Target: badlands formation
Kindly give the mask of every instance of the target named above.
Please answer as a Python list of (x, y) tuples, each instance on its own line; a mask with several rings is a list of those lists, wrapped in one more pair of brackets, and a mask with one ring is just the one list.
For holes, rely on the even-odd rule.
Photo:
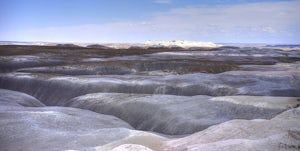
[(171, 47), (180, 47), (184, 48), (201, 47), (216, 47), (221, 46), (216, 44), (215, 44), (211, 42), (197, 42), (193, 41), (179, 40), (174, 40), (172, 41), (149, 41), (145, 42), (145, 45), (148, 45), (149, 47), (154, 46)]
[(277, 47), (252, 47), (223, 46), (211, 43), (206, 43), (183, 41), (171, 41), (169, 42), (148, 42), (144, 44), (91, 44), (87, 45), (67, 44), (21, 44), (13, 45), (6, 43), (0, 46), (0, 144), (1, 150), (9, 151), (22, 150), (51, 150), (146, 151), (195, 151), (199, 150), (212, 151), (225, 150), (229, 151), (236, 150), (296, 151), (300, 149), (300, 52), (298, 48), (284, 49)]

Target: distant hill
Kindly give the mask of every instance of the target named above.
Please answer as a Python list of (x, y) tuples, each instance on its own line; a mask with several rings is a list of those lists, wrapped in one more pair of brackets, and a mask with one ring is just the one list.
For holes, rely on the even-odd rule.
[(90, 48), (103, 49), (113, 49), (113, 48), (102, 45), (96, 44), (91, 44), (93, 45), (88, 45), (85, 47)]

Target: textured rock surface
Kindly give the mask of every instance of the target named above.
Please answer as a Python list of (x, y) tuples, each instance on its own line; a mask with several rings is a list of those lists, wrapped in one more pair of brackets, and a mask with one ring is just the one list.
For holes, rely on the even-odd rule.
[(0, 72), (8, 72), (12, 71), (16, 69), (28, 67), (45, 66), (58, 65), (63, 64), (67, 61), (60, 60), (55, 58), (48, 58), (48, 56), (47, 55), (43, 56), (44, 55), (39, 56), (33, 55), (16, 55), (12, 56), (0, 56)]
[(300, 122), (299, 124), (300, 116), (300, 108), (296, 108), (287, 111), (281, 114), (270, 120), (253, 120), (249, 121), (245, 120), (236, 120), (230, 121), (217, 125), (211, 127), (201, 132), (199, 132), (187, 137), (170, 141), (165, 144), (166, 150), (174, 151), (189, 150), (207, 150), (211, 151), (226, 150), (230, 151), (233, 150), (264, 150), (268, 151), (281, 150), (295, 150), (295, 151), (300, 149)]
[[(89, 111), (64, 107), (30, 107), (16, 106), (11, 104), (3, 106), (1, 102), (0, 114), (1, 118), (0, 119), (0, 142), (1, 150), (55, 150), (78, 149), (89, 148), (105, 144), (127, 137), (131, 134), (131, 126), (119, 119), (112, 116), (99, 114)], [(27, 106), (33, 101), (27, 99), (21, 103)], [(16, 92), (6, 91), (13, 95), (11, 98), (15, 97)], [(65, 143), (67, 139), (69, 143)]]
[[(127, 124), (113, 117), (99, 114), (88, 111), (63, 107), (16, 107), (0, 111), (0, 127), (1, 125), (0, 133), (1, 135), (0, 140), (1, 149), (6, 150), (102, 150), (104, 151), (113, 149), (117, 150), (119, 149), (138, 150), (142, 149), (147, 150), (200, 150), (262, 150), (298, 150), (300, 145), (300, 127), (299, 123), (300, 113), (300, 108), (292, 109), (282, 113), (271, 120), (233, 120), (217, 125), (210, 127), (205, 130), (183, 138), (175, 139), (168, 139), (149, 133), (131, 130)], [(67, 144), (65, 140), (68, 140)]]
[(0, 102), (1, 106), (0, 107), (5, 106), (18, 106), (35, 107), (41, 107), (45, 106), (45, 105), (35, 98), (31, 96), (24, 93), (19, 92), (15, 91), (8, 90), (2, 89), (0, 89)]
[(279, 97), (261, 96), (224, 96), (222, 97), (214, 97), (209, 100), (214, 101), (224, 101), (236, 104), (243, 105), (247, 105), (264, 108), (271, 109), (285, 109), (294, 108), (300, 105), (300, 98), (294, 97)]
[(65, 106), (73, 107), (91, 110), (99, 113), (113, 115), (126, 121), (137, 129), (160, 132), (160, 133), (176, 135), (189, 134), (202, 130), (210, 126), (233, 119), (258, 119), (265, 118), (269, 119), (287, 109), (300, 105), (300, 101), (295, 98), (273, 97), (236, 96), (220, 97), (197, 96), (189, 97), (182, 96), (162, 95), (125, 94), (119, 93), (95, 93), (74, 98), (66, 102)]
[(159, 151), (164, 150), (163, 146), (165, 141), (169, 140), (168, 139), (157, 135), (145, 132), (135, 131), (133, 131), (130, 136), (108, 144), (102, 146), (96, 147), (95, 146), (96, 150), (101, 150), (99, 151), (106, 150), (111, 150), (117, 148), (117, 147), (122, 148), (125, 146), (122, 147), (123, 144), (136, 144), (143, 146), (142, 148), (146, 147), (155, 151)]
[(146, 147), (140, 145), (134, 144), (126, 144), (119, 146), (111, 150), (112, 151), (154, 151)]
[(298, 70), (290, 71), (275, 71), (270, 76), (270, 72), (258, 71), (232, 71), (219, 74), (207, 74), (201, 73), (178, 75), (154, 76), (126, 75), (120, 76), (116, 75), (94, 76), (60, 76), (48, 74), (8, 73), (0, 75), (0, 87), (13, 90), (24, 92), (33, 96), (42, 101), (47, 105), (61, 105), (65, 101), (74, 97), (90, 93), (101, 92), (134, 93), (161, 94), (183, 95), (187, 96), (198, 95), (225, 96), (223, 95), (251, 95), (274, 96), (291, 96), (298, 97), (300, 94), (300, 75)]
[(96, 61), (100, 59), (96, 59), (91, 58), (82, 60), (86, 62), (79, 65), (64, 65), (60, 66), (40, 67), (28, 68), (16, 70), (19, 72), (42, 73), (51, 73), (69, 75), (114, 75), (135, 74), (139, 75), (143, 74), (147, 74), (147, 72), (155, 71), (159, 71), (164, 72), (169, 74), (173, 72), (173, 74), (183, 74), (200, 72), (215, 73), (219, 73), (238, 68), (231, 63), (227, 63), (215, 61), (197, 61), (189, 62), (177, 60), (178, 61), (161, 61), (141, 60), (137, 61), (131, 60), (125, 60), (127, 61), (122, 60), (118, 61), (114, 60), (112, 61), (106, 60), (102, 60), (101, 65), (100, 63), (90, 62), (92, 61)]
[[(106, 44), (88, 48), (82, 45), (75, 47), (71, 44), (56, 45), (54, 44), (34, 46), (26, 45), (0, 45), (0, 142), (1, 150), (110, 150), (237, 150), (299, 150), (299, 108), (293, 109), (299, 105), (300, 89), (300, 51), (293, 48), (288, 51), (279, 47), (234, 47), (228, 46), (208, 48), (178, 46), (173, 44), (181, 41), (168, 42), (168, 46), (158, 45), (147, 46), (138, 44), (131, 45), (125, 44)], [(133, 129), (148, 130), (153, 132), (134, 131)], [(188, 134), (197, 132), (191, 135), (172, 135), (175, 134)], [(63, 106), (70, 106), (78, 109)]]

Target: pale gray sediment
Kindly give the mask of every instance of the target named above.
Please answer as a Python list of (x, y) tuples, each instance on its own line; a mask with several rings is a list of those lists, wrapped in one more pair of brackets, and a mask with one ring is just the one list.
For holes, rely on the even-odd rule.
[(157, 47), (137, 47), (126, 49), (112, 48), (106, 46), (98, 45), (85, 47), (68, 44), (62, 44), (55, 46), (0, 46), (0, 145), (2, 150), (122, 150), (179, 150), (299, 150), (300, 146), (299, 138), (300, 70), (300, 52), (296, 50), (282, 50), (278, 48), (250, 47), (215, 47), (211, 48)]

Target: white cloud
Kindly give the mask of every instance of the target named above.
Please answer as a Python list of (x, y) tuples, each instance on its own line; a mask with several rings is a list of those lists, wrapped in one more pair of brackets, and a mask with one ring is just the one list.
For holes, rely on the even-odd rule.
[(171, 0), (156, 0), (153, 2), (157, 3), (162, 4), (169, 4), (173, 1)]
[(271, 2), (217, 6), (215, 7), (206, 7), (202, 6), (173, 9), (166, 12), (155, 13), (150, 19), (141, 21), (115, 22), (97, 25), (84, 25), (68, 27), (52, 27), (19, 32), (14, 33), (12, 37), (18, 40), (53, 41), (95, 42), (142, 42), (148, 40), (162, 40), (181, 39), (205, 41), (224, 42), (269, 42), (292, 43), (300, 43), (300, 17), (299, 13), (300, 1), (287, 1), (285, 2)]

